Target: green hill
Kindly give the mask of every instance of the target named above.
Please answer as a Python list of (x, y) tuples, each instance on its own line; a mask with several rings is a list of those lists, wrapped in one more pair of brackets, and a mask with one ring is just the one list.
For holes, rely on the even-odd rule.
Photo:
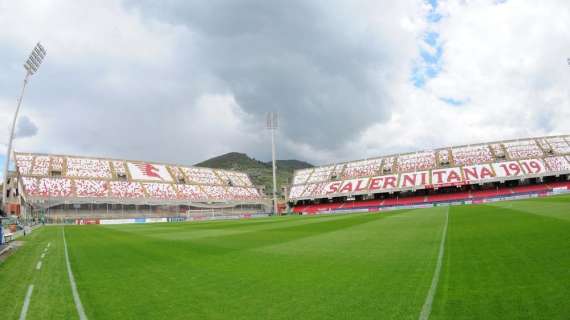
[[(255, 185), (264, 185), (267, 194), (272, 193), (272, 169), (271, 162), (263, 162), (250, 157), (247, 154), (235, 152), (225, 154), (215, 157), (196, 164), (197, 166), (233, 170), (245, 172), (250, 176)], [(277, 160), (277, 177), (278, 191), (280, 191), (282, 185), (286, 185), (290, 183), (293, 176), (293, 170), (313, 167), (314, 166), (304, 161), (294, 160)]]

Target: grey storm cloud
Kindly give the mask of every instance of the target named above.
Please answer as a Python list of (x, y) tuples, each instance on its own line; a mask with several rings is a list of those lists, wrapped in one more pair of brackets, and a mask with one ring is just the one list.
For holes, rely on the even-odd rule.
[(384, 50), (372, 32), (357, 31), (327, 11), (328, 2), (300, 1), (267, 1), (263, 0), (229, 1), (202, 1), (130, 2), (146, 14), (164, 21), (185, 26), (194, 31), (200, 62), (208, 67), (235, 97), (237, 102), (245, 112), (259, 118), (269, 111), (276, 111), (280, 113), (283, 134), (294, 141), (305, 143), (320, 148), (333, 148), (351, 139), (371, 124), (384, 121), (389, 113), (388, 103), (385, 98), (383, 80), (379, 75), (381, 70), (390, 66)]
[[(343, 6), (354, 6), (351, 1), (265, 1), (261, 0), (163, 1), (108, 2), (90, 11), (91, 2), (71, 1), (44, 8), (46, 16), (61, 16), (61, 26), (45, 26), (31, 15), (27, 19), (32, 24), (49, 52), (40, 70), (32, 79), (24, 103), (24, 109), (33, 113), (42, 130), (40, 135), (29, 120), (21, 136), (37, 135), (32, 139), (23, 139), (17, 145), (18, 150), (141, 159), (192, 164), (224, 152), (240, 151), (265, 160), (269, 158), (270, 150), (263, 119), (267, 111), (277, 111), (280, 115), (278, 157), (317, 160), (307, 149), (336, 152), (352, 141), (356, 141), (367, 127), (387, 121), (392, 113), (389, 91), (394, 77), (402, 74), (401, 51), (390, 37), (371, 26), (362, 12), (343, 12)], [(0, 104), (16, 97), (22, 74), (21, 62), (34, 43), (25, 44), (4, 42), (0, 54), (6, 62), (0, 71)], [(208, 113), (212, 110), (228, 113), (229, 108), (214, 105), (223, 99), (203, 99), (212, 96), (231, 97), (237, 106), (232, 114)], [(5, 13), (6, 17), (24, 14), (29, 11)], [(66, 28), (69, 33), (58, 33), (58, 28)], [(26, 28), (25, 18), (20, 27)]]
[(35, 136), (38, 132), (38, 128), (37, 126), (29, 117), (25, 116), (20, 116), (17, 123), (16, 127), (15, 136), (17, 138), (23, 138)]

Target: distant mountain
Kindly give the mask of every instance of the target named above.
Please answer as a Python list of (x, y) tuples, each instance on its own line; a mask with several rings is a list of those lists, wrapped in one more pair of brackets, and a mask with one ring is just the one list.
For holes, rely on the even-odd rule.
[[(272, 166), (271, 161), (267, 162), (263, 162), (250, 157), (245, 153), (231, 152), (200, 162), (195, 166), (241, 171), (246, 173), (251, 177), (252, 181), (255, 185), (264, 185), (266, 193), (269, 194), (272, 192)], [(304, 161), (294, 160), (276, 160), (277, 172), (277, 184), (278, 192), (281, 196), (280, 190), (282, 185), (290, 184), (292, 179), (294, 170), (313, 167), (313, 165)]]

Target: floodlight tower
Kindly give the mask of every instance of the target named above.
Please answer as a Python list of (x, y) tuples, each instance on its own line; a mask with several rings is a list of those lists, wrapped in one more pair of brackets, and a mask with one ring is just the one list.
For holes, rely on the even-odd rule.
[(272, 154), (272, 160), (273, 182), (273, 208), (274, 214), (278, 214), (277, 197), (276, 167), (275, 150), (275, 137), (274, 139), (275, 132), (278, 128), (278, 114), (274, 112), (269, 112), (267, 115), (266, 128), (271, 131)]
[(7, 193), (7, 178), (12, 146), (15, 132), (15, 128), (17, 120), (24, 94), (29, 78), (37, 72), (41, 64), (47, 53), (46, 49), (38, 42), (33, 49), (24, 66), (26, 73), (20, 95), (18, 99), (17, 106), (12, 122), (5, 160), (3, 174), (3, 181), (2, 204), (5, 210), (6, 207)]

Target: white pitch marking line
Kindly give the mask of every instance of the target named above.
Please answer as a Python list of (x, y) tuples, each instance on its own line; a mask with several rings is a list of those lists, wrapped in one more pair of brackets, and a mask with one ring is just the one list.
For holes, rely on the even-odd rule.
[(42, 265), (42, 261), (39, 261), (36, 266), (36, 270), (40, 270)]
[(33, 285), (29, 285), (27, 292), (21, 312), (19, 319), (21, 320), (25, 320), (27, 315), (28, 310), (34, 286)]
[(436, 292), (441, 271), (444, 254), (447, 231), (448, 226), (449, 214), (449, 207), (446, 208), (445, 220), (442, 238), (440, 244), (438, 257), (435, 271), (433, 276), (431, 285), (427, 295), (418, 320), (425, 320), (429, 319), (431, 312), (434, 297)]
[(73, 296), (76, 307), (80, 320), (86, 320), (88, 319), (83, 308), (79, 295), (74, 277), (72, 272), (70, 263), (69, 258), (67, 245), (65, 235), (65, 231), (63, 226), (62, 231), (63, 235), (65, 254), (67, 269)]

